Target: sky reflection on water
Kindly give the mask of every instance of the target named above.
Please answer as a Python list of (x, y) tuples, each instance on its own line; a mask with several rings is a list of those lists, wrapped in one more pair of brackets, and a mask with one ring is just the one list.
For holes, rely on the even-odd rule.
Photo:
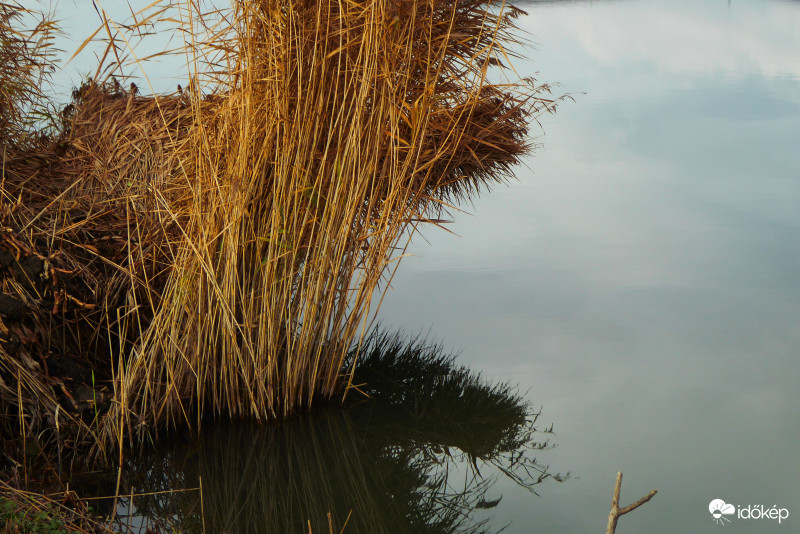
[[(580, 479), (548, 486), (540, 498), (498, 482), (486, 498), (504, 497), (492, 513), (508, 533), (601, 531), (606, 522), (616, 470), (624, 471), (623, 504), (658, 487), (659, 494), (640, 510), (622, 518), (617, 531), (710, 532), (716, 528), (706, 506), (715, 497), (730, 503), (787, 506), (792, 514), (784, 524), (738, 521), (726, 526), (726, 532), (797, 531), (800, 514), (800, 466), (797, 461), (800, 438), (800, 369), (796, 361), (800, 338), (800, 80), (800, 1), (655, 1), (535, 2), (521, 23), (538, 44), (517, 67), (522, 76), (538, 72), (540, 80), (561, 82), (560, 90), (574, 94), (577, 101), (560, 106), (558, 115), (544, 118), (543, 146), (513, 184), (476, 201), (474, 215), (461, 214), (450, 228), (462, 237), (430, 230), (412, 247), (379, 314), (386, 327), (428, 332), (448, 346), (464, 349), (460, 361), (494, 379), (518, 381), (531, 400), (543, 406), (542, 419), (554, 422), (559, 447), (540, 458), (557, 471), (572, 470)], [(88, 0), (61, 3), (68, 32), (87, 37), (96, 26)], [(59, 78), (64, 96), (93, 62), (91, 56), (76, 59)], [(153, 78), (176, 75), (174, 65), (149, 65)], [(155, 81), (158, 90), (171, 90), (181, 79)]]
[[(530, 15), (521, 22), (539, 44), (519, 70), (522, 75), (538, 71), (540, 80), (561, 82), (560, 90), (576, 94), (576, 102), (562, 105), (557, 116), (544, 118), (543, 146), (514, 184), (476, 201), (474, 216), (459, 215), (451, 229), (462, 237), (429, 231), (417, 241), (398, 273), (380, 316), (385, 324), (428, 332), (464, 350), (461, 361), (496, 378), (518, 380), (554, 423), (560, 446), (547, 459), (555, 468), (570, 467), (580, 479), (553, 488), (535, 501), (508, 488), (498, 512), (514, 522), (508, 532), (528, 532), (534, 522), (538, 532), (584, 532), (601, 529), (606, 521), (616, 470), (625, 472), (624, 504), (657, 487), (660, 491), (651, 503), (620, 520), (619, 533), (640, 531), (703, 532), (716, 528), (706, 507), (714, 497), (738, 504), (783, 505), (800, 518), (800, 468), (796, 460), (800, 435), (797, 352), (800, 345), (800, 155), (800, 5), (796, 2), (648, 2), (561, 3), (527, 6)], [(782, 525), (739, 521), (725, 527), (734, 532), (797, 530), (793, 515)]]

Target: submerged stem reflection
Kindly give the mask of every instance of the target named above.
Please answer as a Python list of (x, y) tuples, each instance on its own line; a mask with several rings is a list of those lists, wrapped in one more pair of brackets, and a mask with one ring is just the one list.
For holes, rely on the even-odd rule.
[(174, 526), (185, 532), (265, 533), (315, 532), (377, 533), (473, 533), (490, 531), (487, 521), (473, 518), (474, 509), (495, 507), (500, 499), (489, 499), (486, 494), (497, 476), (507, 476), (531, 491), (547, 478), (563, 479), (536, 461), (535, 453), (550, 447), (546, 431), (534, 428), (538, 415), (516, 390), (505, 384), (491, 384), (458, 365), (438, 347), (416, 340), (405, 342), (398, 336), (375, 335), (362, 348), (356, 377), (344, 408), (327, 407), (270, 426), (236, 422), (207, 424), (198, 438), (171, 436), (154, 452), (137, 457), (129, 455), (122, 493), (143, 493), (202, 486), (202, 508), (198, 491), (135, 496), (120, 506), (133, 512), (143, 524), (174, 518)]

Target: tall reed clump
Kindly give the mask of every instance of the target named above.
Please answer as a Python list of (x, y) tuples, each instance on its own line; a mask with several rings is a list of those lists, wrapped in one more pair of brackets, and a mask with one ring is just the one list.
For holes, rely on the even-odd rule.
[[(48, 322), (47, 344), (77, 354), (112, 383), (110, 408), (95, 420), (99, 443), (134, 440), (151, 428), (197, 420), (203, 412), (260, 419), (283, 416), (312, 402), (315, 396), (330, 397), (344, 392), (351, 370), (344, 365), (349, 346), (359, 341), (376, 306), (376, 290), (390, 279), (411, 234), (423, 223), (434, 223), (457, 203), (511, 177), (512, 168), (531, 147), (527, 134), (528, 123), (555, 106), (547, 87), (532, 80), (492, 84), (487, 77), (504, 75), (515, 39), (514, 19), (523, 12), (495, 0), (287, 0), (232, 0), (231, 10), (202, 12), (197, 2), (187, 1), (177, 5), (193, 76), (185, 90), (166, 95), (140, 96), (135, 86), (123, 88), (108, 69), (106, 81), (87, 81), (62, 114), (62, 129), (43, 146), (48, 166), (2, 183), (3, 199), (20, 199), (14, 209), (4, 209), (5, 243), (45, 260), (43, 289), (18, 287), (15, 294), (38, 309), (39, 322)], [(122, 40), (113, 36), (117, 26), (106, 21), (107, 57), (117, 60)]]

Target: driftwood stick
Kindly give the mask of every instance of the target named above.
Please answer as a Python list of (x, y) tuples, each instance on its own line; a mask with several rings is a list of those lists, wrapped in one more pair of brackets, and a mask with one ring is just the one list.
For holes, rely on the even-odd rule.
[(614, 534), (619, 516), (623, 515), (639, 507), (649, 501), (657, 492), (657, 490), (653, 490), (647, 495), (630, 505), (622, 508), (619, 507), (619, 503), (622, 479), (622, 473), (618, 471), (614, 493), (612, 500), (611, 511), (609, 514), (609, 519), (606, 534)]

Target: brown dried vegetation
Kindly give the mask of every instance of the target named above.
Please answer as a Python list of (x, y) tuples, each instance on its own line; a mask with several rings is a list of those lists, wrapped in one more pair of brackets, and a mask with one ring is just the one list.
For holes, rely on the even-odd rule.
[(127, 30), (159, 18), (176, 21), (188, 39), (182, 52), (194, 70), (186, 90), (143, 97), (133, 84), (123, 89), (119, 52), (126, 46), (121, 27), (105, 20), (107, 69), (101, 81), (87, 81), (48, 126), (27, 119), (31, 109), (47, 105), (36, 78), (52, 68), (46, 46), (54, 30), (49, 24), (25, 34), (14, 25), (23, 8), (10, 2), (0, 7), (0, 141), (4, 153), (0, 192), (0, 282), (6, 303), (0, 326), (0, 424), (3, 434), (68, 444), (87, 439), (101, 452), (144, 437), (152, 429), (172, 424), (198, 424), (202, 413), (267, 420), (311, 404), (316, 395), (328, 398), (345, 393), (351, 370), (343, 367), (347, 350), (363, 336), (382, 289), (391, 278), (411, 234), (423, 223), (435, 223), (456, 204), (509, 178), (513, 167), (530, 149), (528, 123), (556, 107), (547, 87), (532, 80), (492, 85), (487, 76), (508, 72), (509, 46), (516, 44), (513, 20), (522, 12), (493, 0), (387, 0), (303, 1), (233, 0), (229, 11), (204, 12), (190, 0), (175, 7), (157, 5), (149, 18), (142, 14)]

